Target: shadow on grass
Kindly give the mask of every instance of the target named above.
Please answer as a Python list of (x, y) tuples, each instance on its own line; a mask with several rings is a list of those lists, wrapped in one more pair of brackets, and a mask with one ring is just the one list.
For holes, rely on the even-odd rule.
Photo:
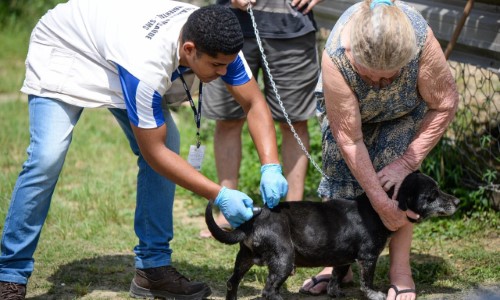
[[(424, 299), (435, 294), (446, 295), (443, 299), (470, 299), (462, 295), (463, 291), (461, 289), (439, 285), (437, 282), (445, 280), (453, 277), (453, 269), (445, 259), (431, 255), (415, 254), (411, 255), (412, 260), (411, 265), (419, 297), (423, 296)], [(325, 295), (319, 296), (310, 296), (301, 294), (298, 292), (300, 285), (307, 277), (303, 277), (303, 268), (300, 268), (298, 274), (293, 277), (289, 277), (281, 289), (281, 293), (284, 299), (291, 300), (295, 299), (306, 300), (317, 299), (315, 300), (330, 299)], [(390, 286), (389, 275), (389, 259), (388, 255), (382, 255), (378, 261), (374, 283), (375, 290), (379, 290), (386, 293)], [(341, 289), (345, 294), (344, 300), (365, 299), (364, 294), (360, 291), (359, 270), (357, 264), (353, 264), (354, 278), (353, 282), (342, 285)], [(244, 283), (238, 294), (245, 299), (262, 299), (258, 297), (264, 285), (263, 283), (257, 288), (247, 289)], [(267, 271), (266, 269), (261, 269), (252, 274), (252, 269), (243, 279), (249, 280), (255, 277), (265, 278)]]
[(96, 290), (100, 290), (127, 294), (130, 282), (134, 274), (134, 259), (133, 255), (104, 255), (70, 262), (70, 263), (60, 266), (58, 270), (47, 279), (51, 285), (48, 291), (44, 294), (29, 298), (34, 300), (61, 299), (75, 299), (86, 295)]
[[(135, 272), (134, 259), (134, 255), (106, 255), (74, 261), (61, 266), (58, 270), (47, 279), (51, 286), (46, 293), (28, 298), (34, 300), (45, 300), (52, 299), (56, 300), (67, 299), (76, 299), (92, 293), (100, 294), (104, 295), (98, 299), (109, 299), (107, 294), (119, 295), (113, 298), (127, 299), (130, 284)], [(220, 277), (220, 274), (230, 274), (231, 270), (223, 268), (217, 268), (193, 265), (186, 262), (180, 261), (174, 265), (181, 273), (194, 280), (199, 281), (204, 281), (212, 287), (212, 296), (221, 298), (225, 297), (225, 282), (214, 282), (214, 278)], [(245, 287), (242, 287), (242, 291), (249, 294), (260, 295), (260, 290)]]
[[(441, 285), (436, 282), (455, 279), (454, 270), (453, 266), (447, 261), (441, 257), (424, 254), (411, 253), (410, 262), (414, 281), (416, 285), (416, 289), (419, 296), (423, 296), (435, 294), (446, 294), (450, 295), (462, 293), (461, 289)], [(382, 255), (378, 261), (375, 282), (375, 284), (382, 282), (384, 293), (388, 290), (390, 285), (389, 278), (389, 255)]]
[[(127, 299), (130, 282), (134, 274), (134, 255), (106, 255), (75, 261), (62, 266), (48, 278), (51, 286), (45, 294), (29, 298), (34, 300), (61, 299), (76, 299), (97, 291), (101, 291), (119, 294), (122, 298)], [(458, 289), (436, 285), (436, 281), (445, 280), (454, 274), (450, 265), (442, 258), (428, 255), (412, 254), (412, 268), (419, 295), (425, 297), (434, 294), (458, 294), (463, 291)], [(204, 281), (212, 287), (212, 297), (223, 300), (226, 291), (225, 282), (217, 279), (223, 274), (228, 274), (223, 278), (228, 278), (233, 270), (226, 268), (220, 268), (204, 265), (193, 265), (185, 261), (180, 261), (175, 266), (185, 275), (199, 281)], [(261, 290), (264, 285), (263, 281), (267, 275), (267, 269), (254, 267), (246, 275), (239, 289), (238, 295), (245, 299), (260, 299)], [(297, 282), (301, 282), (307, 278), (297, 278), (303, 273), (299, 273), (293, 277), (289, 278), (282, 288), (281, 293), (285, 299), (327, 299), (327, 296), (315, 297), (299, 294)], [(374, 284), (376, 289), (386, 292), (390, 284), (388, 279), (389, 259), (386, 254), (379, 258)], [(359, 269), (353, 265), (355, 275), (354, 282), (344, 286), (343, 290), (346, 294), (345, 299), (362, 299), (362, 294), (359, 290)]]

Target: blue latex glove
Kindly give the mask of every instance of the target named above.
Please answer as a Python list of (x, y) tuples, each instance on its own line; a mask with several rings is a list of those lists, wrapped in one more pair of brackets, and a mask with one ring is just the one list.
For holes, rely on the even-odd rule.
[(260, 189), (261, 195), (263, 199), (264, 204), (271, 208), (275, 207), (279, 203), (281, 198), (286, 196), (288, 189), (288, 184), (286, 180), (282, 174), (282, 167), (278, 164), (266, 164), (261, 167), (261, 176)]
[(253, 217), (253, 203), (252, 199), (245, 194), (239, 191), (226, 188), (227, 187), (222, 187), (217, 196), (214, 203), (219, 209), (231, 226), (231, 227), (236, 228)]

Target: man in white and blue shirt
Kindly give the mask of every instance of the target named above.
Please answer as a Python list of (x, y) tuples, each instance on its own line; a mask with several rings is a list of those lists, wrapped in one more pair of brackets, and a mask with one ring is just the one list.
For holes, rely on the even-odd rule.
[(252, 217), (253, 201), (244, 193), (222, 187), (204, 176), (178, 155), (180, 140), (177, 128), (164, 101), (173, 82), (188, 68), (205, 84), (221, 76), (229, 90), (246, 112), (249, 126), (262, 166), (261, 188), (264, 203), (275, 203), (287, 194), (287, 185), (279, 164), (274, 126), (269, 109), (240, 51), (243, 43), (243, 36), (237, 19), (229, 9), (218, 6), (199, 8), (185, 3), (163, 0), (71, 0), (57, 6), (41, 18), (32, 33), (26, 64), (26, 77), (21, 91), (29, 95), (30, 125), (31, 139), (27, 158), (14, 189), (3, 232), (0, 261), (0, 294), (24, 299), (28, 280), (34, 268), (33, 256), (49, 207), (52, 195), (70, 145), (74, 128), (84, 108), (104, 107), (109, 109), (118, 121), (129, 141), (132, 150), (138, 157), (137, 203), (134, 228), (140, 242), (134, 249), (136, 273), (131, 285), (130, 294), (135, 297), (162, 297), (180, 299), (201, 299), (211, 294), (210, 288), (205, 283), (189, 281), (171, 266), (171, 249), (169, 243), (173, 236), (172, 213), (175, 185), (178, 184), (214, 202), (234, 228)]

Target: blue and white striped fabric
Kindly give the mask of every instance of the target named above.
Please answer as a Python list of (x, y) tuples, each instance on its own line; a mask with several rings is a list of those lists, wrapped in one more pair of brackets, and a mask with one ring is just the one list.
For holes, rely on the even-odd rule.
[[(162, 104), (161, 106), (162, 97), (159, 93), (133, 75), (120, 65), (117, 65), (118, 71), (129, 118), (134, 125), (141, 128), (155, 128), (163, 125), (165, 122), (162, 111)], [(252, 73), (245, 60), (240, 53), (232, 63), (228, 65), (226, 76), (221, 76), (222, 80), (228, 84), (235, 86), (245, 84), (252, 78)], [(180, 76), (177, 70), (171, 76), (172, 82)], [(182, 73), (189, 69), (180, 67), (179, 70)]]
[(222, 80), (229, 85), (236, 86), (244, 84), (248, 82), (253, 77), (251, 70), (243, 56), (241, 50), (240, 52), (234, 61), (230, 64), (228, 66), (226, 75), (220, 77)]
[(161, 105), (162, 98), (160, 94), (135, 77), (122, 67), (118, 65), (118, 70), (128, 114), (130, 120), (135, 126), (143, 128), (151, 128), (158, 127), (164, 124), (165, 120), (164, 121)]

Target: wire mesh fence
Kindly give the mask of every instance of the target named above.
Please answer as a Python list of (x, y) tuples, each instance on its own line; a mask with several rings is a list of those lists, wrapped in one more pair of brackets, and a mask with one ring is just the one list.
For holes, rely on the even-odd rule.
[(500, 174), (500, 84), (499, 73), (488, 69), (461, 62), (448, 61), (455, 79), (460, 97), (459, 109), (455, 118), (448, 130), (442, 142), (453, 144), (448, 149), (455, 152), (449, 154), (455, 156), (461, 164), (462, 174), (461, 182), (466, 186), (472, 188), (483, 188), (489, 191), (493, 205), (498, 207), (500, 188), (499, 180)]

